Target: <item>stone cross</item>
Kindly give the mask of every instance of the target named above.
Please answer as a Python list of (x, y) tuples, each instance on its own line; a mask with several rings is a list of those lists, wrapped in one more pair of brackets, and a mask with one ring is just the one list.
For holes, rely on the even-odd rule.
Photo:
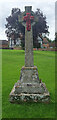
[(34, 66), (33, 61), (33, 41), (32, 30), (32, 26), (36, 23), (34, 22), (38, 20), (36, 16), (34, 16), (34, 12), (32, 10), (32, 6), (26, 6), (25, 9), (25, 13), (24, 11), (21, 15), (20, 13), (19, 19), (19, 23), (20, 21), (25, 27), (25, 67), (33, 67)]
[(32, 11), (32, 7), (27, 6), (26, 8), (25, 6), (25, 12), (20, 15), (19, 18), (19, 22), (21, 22), (25, 27), (25, 66), (22, 67), (20, 76), (20, 80), (17, 81), (17, 84), (16, 82), (10, 94), (10, 101), (11, 103), (14, 102), (20, 103), (20, 101), (27, 101), (42, 102), (49, 102), (50, 98), (49, 92), (48, 91), (44, 83), (43, 84), (41, 80), (39, 80), (39, 79), (37, 67), (33, 65), (33, 44), (32, 29), (32, 25), (35, 24), (35, 20), (38, 21), (37, 18)]

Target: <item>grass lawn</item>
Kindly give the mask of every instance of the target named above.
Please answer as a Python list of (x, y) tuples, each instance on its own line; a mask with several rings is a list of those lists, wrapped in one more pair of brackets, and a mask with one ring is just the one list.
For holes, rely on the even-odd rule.
[(20, 77), (20, 72), (23, 65), (24, 67), (25, 57), (25, 53), (22, 49), (21, 51), (15, 50), (3, 50), (2, 53), (2, 117), (5, 118), (55, 118), (55, 52), (49, 51), (34, 51), (34, 65), (37, 66), (39, 75), (39, 79), (40, 77), (44, 83), (45, 82), (46, 85), (50, 93), (50, 99), (51, 97), (50, 104), (38, 103), (29, 103), (15, 104), (11, 104), (9, 101), (9, 95), (14, 85)]

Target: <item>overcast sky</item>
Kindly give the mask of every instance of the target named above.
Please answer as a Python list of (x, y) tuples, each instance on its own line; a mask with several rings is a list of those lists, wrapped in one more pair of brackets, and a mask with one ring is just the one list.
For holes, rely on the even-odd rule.
[(55, 1), (57, 0), (0, 0), (0, 41), (2, 39), (3, 40), (7, 39), (6, 34), (5, 36), (5, 31), (6, 17), (8, 17), (11, 13), (12, 8), (20, 8), (22, 12), (23, 10), (24, 12), (25, 8), (24, 10), (25, 6), (32, 6), (32, 10), (35, 11), (36, 11), (37, 8), (41, 8), (39, 9), (43, 12), (44, 16), (45, 14), (47, 19), (47, 23), (49, 26), (49, 31), (50, 33), (49, 38), (53, 40), (55, 36)]
[(55, 32), (57, 32), (57, 2), (56, 0), (55, 7)]

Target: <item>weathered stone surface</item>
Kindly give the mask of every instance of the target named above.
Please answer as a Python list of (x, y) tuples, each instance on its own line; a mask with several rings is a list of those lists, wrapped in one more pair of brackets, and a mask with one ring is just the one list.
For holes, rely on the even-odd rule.
[(26, 102), (26, 101), (29, 102), (40, 102), (49, 103), (50, 101), (50, 97), (49, 92), (42, 94), (27, 94), (23, 93), (17, 94), (14, 93), (15, 89), (15, 85), (11, 93), (10, 94), (10, 101), (11, 103), (15, 103)]
[(11, 93), (10, 94), (10, 101), (13, 102), (18, 102), (18, 100), (21, 101), (26, 101), (24, 100), (28, 101), (26, 100), (31, 101), (36, 101), (34, 100), (42, 102), (46, 101), (44, 102), (49, 102), (49, 100), (50, 96), (48, 91), (44, 83), (41, 83), (43, 82), (39, 80), (38, 71), (36, 66), (34, 67), (22, 67), (21, 71), (20, 80), (18, 80), (16, 84), (15, 84), (13, 89)]
[(32, 6), (25, 6), (25, 10), (26, 14), (27, 12), (31, 13), (32, 9)]
[(21, 72), (20, 79), (21, 83), (35, 83), (33, 82), (37, 83), (38, 82), (39, 83), (38, 71), (36, 66), (34, 67), (22, 67)]
[(25, 28), (25, 66), (28, 67), (33, 67), (34, 66), (33, 63), (33, 43), (32, 30), (28, 32)]

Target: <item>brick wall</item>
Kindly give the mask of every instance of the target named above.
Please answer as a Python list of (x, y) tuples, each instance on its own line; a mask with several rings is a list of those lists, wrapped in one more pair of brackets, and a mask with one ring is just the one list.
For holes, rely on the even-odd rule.
[(0, 48), (8, 48), (8, 45), (0, 45)]
[(49, 46), (48, 42), (47, 44), (43, 44), (42, 46), (48, 48)]

